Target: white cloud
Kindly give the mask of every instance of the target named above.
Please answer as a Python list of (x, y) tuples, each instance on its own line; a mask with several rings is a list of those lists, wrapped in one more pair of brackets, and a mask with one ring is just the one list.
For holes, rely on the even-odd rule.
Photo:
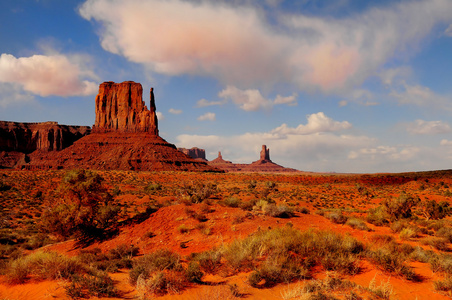
[(198, 117), (197, 120), (202, 121), (214, 121), (216, 120), (216, 116), (215, 113), (209, 112), (206, 113)]
[(395, 55), (411, 54), (437, 24), (452, 22), (452, 0), (432, 0), (404, 1), (369, 9), (361, 13), (335, 19), (293, 13), (289, 14), (275, 13), (275, 18), (266, 18), (261, 9), (248, 4), (228, 4), (223, 1), (143, 0), (116, 1), (106, 0), (88, 0), (80, 7), (80, 13), (85, 19), (98, 21), (104, 27), (100, 31), (101, 46), (106, 50), (123, 56), (133, 62), (144, 64), (154, 72), (170, 75), (188, 74), (214, 77), (226, 85), (232, 85), (241, 88), (252, 86), (267, 87), (279, 82), (295, 84), (301, 90), (343, 91), (354, 87), (373, 75)]
[(242, 90), (234, 86), (228, 86), (217, 94), (218, 96), (226, 100), (230, 99), (235, 104), (243, 110), (248, 111), (267, 110), (271, 109), (275, 105), (285, 104), (293, 106), (297, 104), (296, 99), (296, 94), (286, 97), (278, 95), (276, 96), (275, 100), (266, 99), (257, 89), (250, 89)]
[(82, 68), (82, 64), (77, 64), (70, 61), (69, 58), (63, 55), (34, 55), (30, 57), (21, 57), (17, 58), (12, 55), (3, 53), (0, 57), (0, 82), (4, 83), (20, 85), (26, 91), (37, 95), (44, 96), (56, 95), (57, 96), (83, 96), (96, 94), (98, 90), (98, 84), (83, 78), (93, 78), (93, 73)]
[(412, 85), (402, 82), (401, 85), (392, 90), (389, 95), (397, 100), (399, 104), (404, 105), (414, 105), (423, 107), (427, 107), (431, 109), (452, 110), (452, 104), (449, 98), (441, 95), (437, 94), (427, 87), (420, 85)]
[(421, 120), (419, 119), (414, 122), (407, 125), (407, 131), (412, 134), (417, 135), (427, 135), (440, 134), (449, 133), (451, 132), (451, 128), (449, 124), (445, 122), (441, 121), (427, 121)]
[(348, 122), (338, 122), (325, 117), (323, 113), (309, 115), (307, 125), (301, 125), (296, 128), (287, 128), (283, 130), (279, 127), (268, 132), (249, 132), (244, 134), (232, 136), (218, 136), (214, 135), (206, 136), (184, 134), (177, 137), (177, 145), (183, 147), (195, 146), (206, 149), (206, 152), (215, 154), (222, 150), (223, 156), (227, 153), (227, 159), (237, 163), (249, 163), (258, 159), (262, 144), (266, 144), (270, 149), (271, 159), (276, 163), (286, 166), (303, 170), (332, 171), (340, 169), (345, 171), (348, 152), (371, 145), (375, 142), (369, 137), (338, 134), (333, 132), (348, 128)]
[(242, 109), (246, 111), (256, 111), (262, 109), (270, 109), (272, 106), (272, 102), (269, 100), (263, 97), (259, 90), (253, 89), (242, 90), (237, 88), (233, 86), (229, 86), (223, 90), (219, 92), (218, 97), (226, 99), (231, 99), (234, 104), (238, 105)]
[(169, 109), (169, 113), (178, 115), (179, 114), (180, 114), (184, 111), (180, 110), (171, 108)]
[(440, 143), (441, 146), (452, 146), (452, 141), (446, 139), (442, 139)]
[(300, 124), (295, 128), (291, 128), (284, 124), (270, 131), (271, 134), (275, 134), (279, 136), (296, 135), (306, 135), (324, 132), (332, 132), (344, 130), (351, 128), (352, 126), (349, 122), (345, 121), (340, 122), (332, 119), (328, 117), (322, 112), (317, 112), (319, 113), (309, 115), (307, 116), (308, 122), (306, 125)]
[(223, 105), (227, 103), (227, 100), (215, 101), (211, 101), (204, 99), (199, 99), (201, 100), (197, 101), (197, 107), (203, 107), (219, 105)]

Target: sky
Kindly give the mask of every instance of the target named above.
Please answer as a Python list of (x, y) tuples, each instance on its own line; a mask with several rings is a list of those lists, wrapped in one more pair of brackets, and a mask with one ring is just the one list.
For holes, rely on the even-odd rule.
[(214, 160), (220, 150), (224, 159), (237, 163), (249, 163), (258, 160), (262, 145), (268, 145), (272, 162), (303, 171), (361, 173), (418, 171), (452, 169), (452, 0), (107, 0), (0, 0), (0, 120), (20, 122), (56, 121), (62, 124), (92, 126), (95, 118), (94, 103), (100, 82), (109, 81), (121, 82), (131, 80), (142, 84), (145, 102), (149, 106), (149, 88), (154, 87), (161, 137), (178, 147), (206, 149), (207, 160)]

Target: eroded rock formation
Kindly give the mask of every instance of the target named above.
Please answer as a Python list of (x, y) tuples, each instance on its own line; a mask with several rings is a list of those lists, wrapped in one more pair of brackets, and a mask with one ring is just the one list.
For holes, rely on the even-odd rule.
[(158, 135), (158, 125), (153, 88), (150, 91), (150, 107), (149, 111), (142, 99), (143, 90), (141, 84), (130, 81), (119, 83), (105, 82), (100, 85), (98, 94), (95, 101), (95, 110), (96, 114), (95, 123), (93, 127), (93, 132), (145, 132), (154, 135)]
[(205, 151), (206, 150), (195, 147), (189, 149), (183, 148), (178, 148), (178, 150), (191, 157), (198, 160), (207, 161), (206, 158)]
[(91, 134), (77, 141), (71, 146), (59, 152), (57, 156), (50, 156), (42, 151), (36, 151), (30, 154), (30, 162), (23, 165), (23, 169), (45, 169), (62, 168), (66, 169), (81, 168), (103, 170), (130, 170), (153, 171), (220, 171), (177, 150), (175, 146), (166, 141), (158, 135), (158, 122), (156, 114), (153, 88), (150, 93), (150, 109), (148, 110), (142, 99), (142, 89), (141, 84), (128, 81), (123, 83), (105, 82), (99, 86), (99, 93), (96, 98), (96, 113), (95, 124)]
[(269, 153), (270, 149), (267, 149), (266, 145), (262, 145), (262, 149), (260, 153), (260, 160), (262, 161), (266, 160), (264, 161), (271, 161), (270, 159), (270, 155)]
[(224, 160), (220, 152), (218, 153), (218, 157), (213, 160), (208, 162), (208, 164), (213, 166), (226, 172), (260, 172), (277, 173), (300, 172), (294, 169), (284, 167), (274, 163), (270, 159), (269, 149), (265, 146), (267, 145), (262, 145), (262, 149), (260, 153), (260, 159), (249, 164), (239, 164)]
[(44, 151), (59, 151), (70, 146), (77, 140), (90, 133), (90, 127), (86, 126), (75, 126), (61, 125), (56, 122), (26, 123), (0, 121), (0, 166), (9, 168), (14, 167), (17, 163), (24, 164), (28, 158), (27, 154), (37, 150)]

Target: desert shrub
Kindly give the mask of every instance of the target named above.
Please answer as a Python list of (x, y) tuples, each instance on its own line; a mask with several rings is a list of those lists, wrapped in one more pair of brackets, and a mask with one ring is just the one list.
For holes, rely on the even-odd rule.
[[(344, 294), (344, 291), (356, 288), (356, 284), (350, 281), (339, 278), (334, 272), (327, 272), (326, 277), (322, 280), (315, 280), (307, 282), (303, 285), (298, 284), (294, 287), (288, 287), (285, 291), (281, 292), (281, 295), (284, 300), (295, 299), (304, 299), (308, 300), (315, 299), (338, 299), (331, 294), (335, 292), (340, 292), (340, 294)], [(345, 295), (345, 299), (354, 300), (362, 299), (357, 294), (352, 291), (349, 291), (349, 295)]]
[(45, 232), (55, 233), (61, 237), (65, 238), (74, 234), (80, 239), (104, 236), (108, 232), (114, 229), (121, 209), (117, 204), (115, 204), (112, 197), (102, 183), (103, 179), (100, 175), (92, 171), (82, 170), (70, 171), (64, 176), (60, 188), (65, 194), (65, 198), (63, 203), (47, 210), (41, 218), (41, 230)]
[(342, 211), (338, 210), (340, 211), (334, 211), (326, 213), (325, 216), (327, 218), (334, 223), (339, 224), (344, 224), (347, 222), (348, 218), (347, 216), (343, 215)]
[(198, 183), (189, 184), (185, 184), (179, 191), (182, 197), (186, 199), (190, 202), (193, 203), (200, 203), (207, 199), (213, 195), (218, 191), (217, 187), (215, 184), (209, 183), (206, 184), (201, 182), (196, 182)]
[(293, 216), (293, 209), (285, 205), (266, 204), (263, 208), (265, 214), (273, 217), (282, 218), (289, 218)]
[(156, 295), (161, 296), (169, 293), (174, 294), (180, 293), (184, 287), (186, 283), (185, 284), (185, 279), (183, 273), (172, 270), (168, 271), (159, 271), (154, 274), (146, 281), (145, 285), (146, 291)]
[(349, 218), (346, 222), (345, 224), (355, 229), (357, 229), (365, 231), (371, 231), (371, 230), (363, 220), (356, 218)]
[(221, 266), (221, 252), (217, 250), (213, 249), (215, 250), (206, 251), (201, 253), (196, 253), (192, 254), (189, 258), (191, 261), (196, 262), (198, 263), (202, 271), (203, 271), (209, 274), (216, 274)]
[(436, 273), (439, 272), (448, 274), (452, 274), (452, 256), (448, 254), (444, 254), (438, 255), (430, 251), (431, 254), (428, 262), (430, 265), (431, 270)]
[(71, 278), (71, 282), (65, 288), (66, 295), (73, 299), (81, 298), (100, 297), (115, 297), (119, 295), (115, 287), (112, 279), (107, 274), (102, 272), (99, 272), (95, 274), (91, 274), (75, 275)]
[(369, 211), (366, 219), (368, 223), (378, 226), (383, 226), (389, 223), (388, 221), (389, 217), (389, 216), (386, 212), (383, 206), (377, 206), (379, 207), (369, 209)]
[(256, 205), (257, 201), (257, 199), (251, 199), (253, 200), (245, 201), (241, 201), (239, 205), (239, 208), (246, 211), (252, 211), (254, 206)]
[(406, 255), (397, 251), (393, 249), (381, 248), (374, 251), (369, 251), (367, 255), (368, 259), (383, 270), (403, 277), (408, 280), (417, 280), (417, 276), (414, 272), (406, 262)]
[(297, 209), (297, 211), (303, 214), (310, 214), (310, 210), (308, 208), (304, 207), (301, 207)]
[(445, 238), (449, 243), (452, 243), (452, 227), (442, 227), (437, 231), (435, 235), (439, 237)]
[(408, 218), (412, 216), (412, 208), (416, 206), (420, 201), (419, 197), (415, 197), (407, 194), (401, 194), (398, 198), (390, 200), (386, 199), (383, 203), (386, 213), (390, 216), (391, 220), (398, 220), (404, 218)]
[(451, 276), (447, 276), (444, 280), (440, 280), (436, 281), (433, 282), (434, 288), (436, 291), (449, 292), (449, 294), (452, 290), (452, 278)]
[(374, 277), (369, 284), (368, 290), (372, 295), (373, 296), (378, 298), (376, 299), (384, 299), (389, 300), (393, 294), (393, 288), (390, 283), (388, 278), (388, 282), (380, 282), (380, 286), (377, 286), (376, 281), (376, 277)]
[(410, 226), (409, 222), (405, 220), (400, 220), (393, 222), (390, 226), (391, 230), (395, 233), (399, 233), (404, 229)]
[(430, 246), (438, 250), (443, 251), (448, 251), (449, 249), (448, 244), (447, 246), (448, 240), (444, 238), (432, 237), (425, 237), (427, 238), (423, 238), (421, 241), (422, 244)]
[(6, 276), (8, 281), (11, 283), (17, 284), (26, 282), (28, 278), (32, 277), (39, 280), (53, 279), (62, 278), (67, 279), (74, 274), (86, 272), (86, 267), (75, 259), (68, 258), (55, 252), (36, 252), (29, 255), (17, 259), (10, 262)]
[(165, 249), (160, 249), (150, 254), (146, 255), (133, 262), (133, 266), (129, 273), (129, 279), (132, 284), (135, 284), (137, 280), (140, 275), (145, 279), (149, 278), (152, 273), (157, 271), (170, 270), (180, 271), (183, 269), (180, 260), (180, 256), (175, 253)]
[(418, 246), (417, 246), (410, 255), (410, 258), (413, 260), (425, 263), (429, 263), (431, 260), (435, 258), (436, 254), (430, 250), (425, 250), (422, 248)]
[(421, 203), (420, 208), (422, 215), (428, 220), (432, 219), (435, 220), (442, 219), (446, 217), (446, 216), (450, 214), (451, 210), (447, 201), (436, 202), (435, 200), (426, 200)]
[(393, 236), (387, 235), (375, 234), (370, 237), (370, 241), (375, 244), (382, 245), (387, 244), (393, 242), (395, 242), (395, 238)]
[(248, 186), (247, 186), (250, 191), (252, 191), (256, 188), (257, 184), (258, 183), (254, 180), (251, 180), (248, 184)]
[(418, 236), (416, 231), (412, 228), (408, 227), (409, 228), (404, 228), (400, 231), (399, 235), (401, 239), (405, 240), (409, 240)]
[(232, 207), (239, 207), (241, 200), (239, 198), (235, 197), (228, 197), (222, 201), (225, 206)]
[(153, 182), (150, 182), (145, 188), (145, 192), (149, 194), (153, 194), (157, 192), (158, 191), (162, 190), (162, 188), (161, 184)]
[(202, 280), (203, 275), (204, 275), (201, 269), (199, 262), (190, 261), (185, 272), (185, 276), (188, 281), (191, 282), (201, 282)]

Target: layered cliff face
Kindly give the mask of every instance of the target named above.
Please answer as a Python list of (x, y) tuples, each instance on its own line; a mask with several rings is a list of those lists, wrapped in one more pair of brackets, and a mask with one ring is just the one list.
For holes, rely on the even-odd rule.
[(95, 123), (93, 127), (93, 132), (145, 132), (154, 135), (158, 135), (158, 124), (153, 89), (150, 90), (150, 107), (149, 111), (142, 99), (143, 90), (141, 84), (130, 81), (120, 83), (108, 82), (102, 83), (99, 87), (99, 92), (95, 100), (95, 110), (96, 114)]
[(17, 165), (26, 163), (29, 160), (27, 155), (37, 150), (46, 152), (51, 151), (59, 151), (71, 145), (77, 140), (90, 133), (90, 127), (86, 126), (75, 126), (61, 125), (56, 122), (26, 123), (0, 121), (0, 167), (11, 168)]
[(86, 126), (76, 126), (60, 125), (56, 122), (28, 123), (24, 123), (0, 121), (0, 151), (14, 151), (26, 153), (30, 153), (36, 150), (51, 151), (59, 151), (71, 145), (80, 138), (90, 133), (90, 127)]

